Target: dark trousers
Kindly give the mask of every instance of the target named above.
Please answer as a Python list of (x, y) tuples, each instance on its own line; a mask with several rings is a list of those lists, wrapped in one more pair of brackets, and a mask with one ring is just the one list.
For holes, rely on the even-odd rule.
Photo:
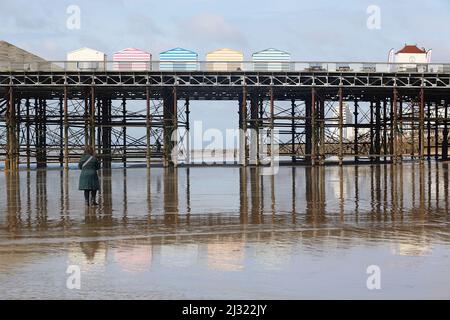
[(88, 204), (89, 202), (90, 195), (92, 195), (92, 201), (95, 201), (97, 190), (84, 190), (84, 194), (85, 200)]

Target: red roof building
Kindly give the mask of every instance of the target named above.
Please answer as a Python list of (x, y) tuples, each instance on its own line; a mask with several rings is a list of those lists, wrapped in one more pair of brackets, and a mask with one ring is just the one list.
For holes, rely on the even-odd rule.
[(396, 52), (396, 54), (402, 53), (411, 54), (426, 54), (427, 52), (423, 49), (418, 48), (417, 45), (405, 45), (402, 49)]

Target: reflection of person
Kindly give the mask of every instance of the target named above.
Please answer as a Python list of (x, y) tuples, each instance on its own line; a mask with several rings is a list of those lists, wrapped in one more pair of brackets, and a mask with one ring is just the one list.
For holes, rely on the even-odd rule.
[[(99, 181), (97, 171), (100, 167), (100, 164), (95, 155), (93, 147), (87, 146), (85, 149), (85, 153), (79, 162), (78, 167), (82, 170), (80, 175), (79, 182), (79, 190), (84, 190), (84, 194), (86, 205), (97, 205), (95, 200), (97, 191), (99, 188)], [(91, 194), (91, 202), (88, 200)]]
[(80, 242), (80, 246), (82, 251), (85, 255), (88, 261), (92, 261), (93, 260), (98, 249), (99, 249), (100, 243), (99, 241), (90, 241), (86, 242)]

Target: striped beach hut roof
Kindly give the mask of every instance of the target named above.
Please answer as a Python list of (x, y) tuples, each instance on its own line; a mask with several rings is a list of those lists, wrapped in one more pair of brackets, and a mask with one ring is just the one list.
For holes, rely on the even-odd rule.
[(67, 55), (67, 60), (70, 61), (102, 61), (106, 59), (106, 54), (100, 51), (86, 47), (84, 47), (68, 52)]
[(243, 53), (239, 51), (226, 48), (222, 48), (224, 49), (219, 49), (211, 52), (206, 55), (206, 60), (207, 62), (206, 67), (208, 71), (226, 71), (243, 70)]
[(182, 48), (177, 47), (160, 53), (159, 57), (160, 63), (160, 71), (172, 71), (176, 70), (185, 71), (196, 71), (197, 67), (198, 54), (196, 52)]
[(127, 48), (117, 52), (113, 54), (114, 70), (123, 70), (140, 71), (149, 70), (151, 66), (150, 63), (152, 57), (150, 53), (139, 49), (133, 48)]
[(182, 61), (196, 61), (198, 57), (198, 55), (196, 52), (182, 48), (178, 47), (160, 53), (160, 60), (162, 61), (166, 60), (173, 61), (181, 60)]
[(291, 54), (287, 52), (273, 48), (269, 48), (252, 54), (252, 57), (254, 61), (290, 61), (291, 57)]
[(268, 49), (257, 52), (252, 55), (252, 59), (254, 63), (254, 71), (273, 71), (271, 72), (280, 71), (290, 71), (292, 66), (290, 65), (291, 56), (289, 53), (273, 48), (268, 48)]
[(151, 53), (139, 49), (133, 48), (126, 48), (121, 50), (114, 53), (113, 56), (113, 60), (116, 61), (150, 61), (152, 56)]
[(210, 52), (206, 55), (206, 61), (225, 61), (223, 62), (230, 61), (243, 61), (243, 57), (244, 57), (243, 53), (239, 51), (227, 48), (222, 48), (217, 50)]

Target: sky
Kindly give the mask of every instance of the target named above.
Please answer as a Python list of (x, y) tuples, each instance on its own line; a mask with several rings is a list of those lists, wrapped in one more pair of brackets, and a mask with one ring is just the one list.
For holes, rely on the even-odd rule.
[[(294, 0), (261, 0), (257, 1), (243, 0), (92, 0), (27, 0), (0, 0), (0, 38), (50, 60), (65, 60), (66, 52), (83, 47), (89, 47), (105, 52), (111, 59), (113, 52), (128, 47), (136, 47), (150, 52), (157, 57), (159, 52), (179, 46), (196, 51), (202, 61), (206, 53), (219, 48), (227, 47), (242, 51), (246, 60), (250, 60), (253, 52), (272, 47), (289, 52), (295, 61), (386, 61), (390, 48), (399, 49), (406, 43), (413, 44), (433, 50), (432, 62), (450, 62), (450, 1), (446, 0), (377, 0), (304, 1)], [(203, 103), (192, 103), (192, 118), (197, 120), (208, 119), (209, 126), (223, 128), (237, 126), (237, 113), (226, 122), (221, 115), (233, 102), (217, 103), (206, 112), (200, 112)], [(68, 29), (66, 23), (69, 16), (66, 9), (73, 4), (80, 9), (80, 29)], [(368, 28), (367, 21), (371, 19), (373, 11), (367, 11), (374, 6), (379, 8), (378, 28)]]
[[(413, 0), (381, 1), (347, 0), (336, 1), (262, 0), (257, 1), (217, 0), (167, 0), (163, 1), (145, 0), (37, 0), (33, 1), (17, 0), (0, 0), (0, 38), (24, 48), (51, 60), (64, 60), (67, 52), (85, 46), (101, 50), (111, 57), (113, 52), (128, 47), (137, 47), (151, 52), (155, 55), (164, 50), (179, 46), (198, 52), (200, 59), (208, 52), (221, 47), (229, 47), (243, 51), (247, 60), (253, 52), (272, 47), (291, 52), (293, 60), (370, 61), (385, 61), (390, 48), (400, 49), (404, 43), (412, 43), (433, 50), (433, 62), (450, 61), (450, 0), (417, 1)], [(81, 29), (67, 29), (66, 24), (69, 15), (66, 11), (71, 4), (80, 7)], [(370, 15), (366, 10), (375, 4), (380, 10), (380, 29), (367, 29), (367, 21)]]

